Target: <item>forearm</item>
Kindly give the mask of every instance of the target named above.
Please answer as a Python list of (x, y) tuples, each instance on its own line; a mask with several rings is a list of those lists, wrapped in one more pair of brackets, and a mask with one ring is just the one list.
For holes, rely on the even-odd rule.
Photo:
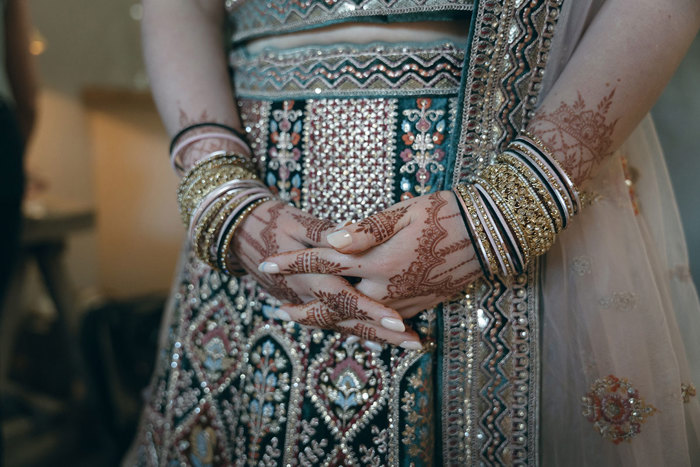
[(679, 64), (700, 26), (700, 3), (696, 0), (671, 0), (663, 2), (652, 0), (608, 0), (586, 32), (574, 54), (528, 126), (529, 131), (542, 139), (578, 184), (591, 177), (602, 162), (623, 143), (656, 100)]
[[(143, 31), (144, 53), (155, 100), (166, 128), (171, 135), (188, 125), (205, 121), (221, 123), (240, 130), (241, 126), (234, 99), (224, 51), (223, 30), (224, 11), (223, 2), (215, 0), (144, 0)], [(220, 139), (209, 140), (189, 146), (183, 161), (186, 167), (205, 152), (218, 149), (241, 151), (240, 147), (231, 141)]]
[(29, 52), (30, 24), (26, 1), (22, 0), (12, 0), (7, 3), (6, 18), (6, 61), (9, 80), (15, 102), (17, 117), (24, 141), (28, 140), (35, 123), (36, 109), (37, 81), (35, 68)]

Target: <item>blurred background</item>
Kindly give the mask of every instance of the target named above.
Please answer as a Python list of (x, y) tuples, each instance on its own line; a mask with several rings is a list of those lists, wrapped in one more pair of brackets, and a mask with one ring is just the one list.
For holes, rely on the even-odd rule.
[[(160, 315), (172, 277), (184, 232), (178, 216), (175, 195), (177, 181), (167, 162), (168, 140), (151, 99), (140, 48), (139, 27), (142, 12), (140, 3), (132, 0), (27, 0), (33, 23), (29, 48), (37, 66), (40, 82), (37, 122), (27, 153), (28, 192), (24, 205), (25, 227), (22, 236), (23, 245), (0, 323), (0, 375), (5, 466), (62, 465), (114, 465), (130, 442), (140, 409), (142, 391), (151, 373)], [(700, 182), (700, 152), (697, 141), (700, 118), (700, 37), (695, 43), (653, 112), (667, 158), (688, 242), (693, 278), (700, 279)]]

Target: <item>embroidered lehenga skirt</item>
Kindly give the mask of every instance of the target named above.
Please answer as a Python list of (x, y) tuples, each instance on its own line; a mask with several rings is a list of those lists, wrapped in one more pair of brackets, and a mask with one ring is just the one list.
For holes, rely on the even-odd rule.
[[(680, 373), (653, 390), (654, 371), (673, 359), (669, 342), (680, 342), (680, 336), (653, 342), (654, 357), (640, 353), (659, 320), (669, 320), (664, 329), (677, 333), (673, 311), (641, 310), (635, 325), (641, 337), (624, 345), (610, 335), (626, 330), (625, 312), (641, 307), (647, 288), (638, 271), (629, 289), (607, 290), (605, 281), (585, 282), (617, 247), (575, 232), (563, 234), (548, 262), (536, 262), (511, 284), (481, 280), (466, 290), (463, 298), (422, 312), (407, 323), (432, 345), (419, 352), (385, 345), (380, 352), (337, 333), (305, 328), (273, 319), (277, 302), (249, 277), (229, 278), (198, 261), (186, 245), (164, 323), (160, 351), (138, 437), (125, 463), (129, 465), (538, 465), (542, 449), (554, 465), (572, 465), (585, 459), (616, 465), (643, 461), (636, 449), (659, 451), (665, 441), (655, 433), (683, 433), (680, 378), (688, 376), (679, 362)], [(336, 222), (361, 219), (404, 199), (446, 189), (488, 163), (488, 158), (525, 124), (536, 104), (560, 2), (476, 2), (468, 46), (456, 43), (335, 45), (250, 54), (241, 46), (230, 55), (239, 110), (264, 182), (285, 201), (318, 217)], [(591, 236), (600, 216), (638, 228), (621, 168), (602, 177), (599, 201), (580, 222)], [(628, 443), (649, 417), (647, 445)], [(627, 272), (617, 260), (608, 268), (622, 278)], [(544, 271), (555, 293), (545, 293)], [(669, 399), (643, 400), (653, 392)]]

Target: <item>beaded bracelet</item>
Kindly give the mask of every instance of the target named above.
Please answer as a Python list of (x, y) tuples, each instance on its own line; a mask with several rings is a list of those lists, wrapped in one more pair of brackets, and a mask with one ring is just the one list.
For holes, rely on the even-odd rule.
[(456, 185), (452, 191), (458, 202), (458, 207), (469, 237), (471, 244), (474, 245), (475, 254), (482, 270), (483, 271), (488, 270), (486, 263), (486, 258), (481, 245), (474, 232), (474, 227), (472, 226), (472, 222), (467, 210), (463, 196), (460, 191), (460, 187), (463, 188), (463, 185)]

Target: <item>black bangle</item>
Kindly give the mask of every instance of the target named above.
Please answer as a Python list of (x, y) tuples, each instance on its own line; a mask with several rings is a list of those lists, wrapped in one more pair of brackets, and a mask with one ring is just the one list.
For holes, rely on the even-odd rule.
[(244, 143), (248, 144), (246, 135), (232, 127), (220, 123), (214, 122), (202, 122), (194, 124), (185, 127), (178, 132), (172, 139), (170, 144), (169, 153), (173, 153), (172, 152), (178, 140), (186, 133), (192, 130), (197, 128), (208, 127), (215, 127), (224, 129), (232, 133), (242, 139)]
[[(480, 265), (481, 269), (485, 276), (488, 276), (487, 272), (489, 269), (485, 267), (485, 259), (482, 259), (481, 255), (476, 245), (475, 238), (468, 221), (467, 214), (462, 206), (462, 204), (459, 199), (456, 199), (457, 205), (466, 228), (471, 244), (474, 249), (475, 255)], [(455, 189), (450, 190), (455, 197), (461, 196), (459, 193), (455, 192)]]

